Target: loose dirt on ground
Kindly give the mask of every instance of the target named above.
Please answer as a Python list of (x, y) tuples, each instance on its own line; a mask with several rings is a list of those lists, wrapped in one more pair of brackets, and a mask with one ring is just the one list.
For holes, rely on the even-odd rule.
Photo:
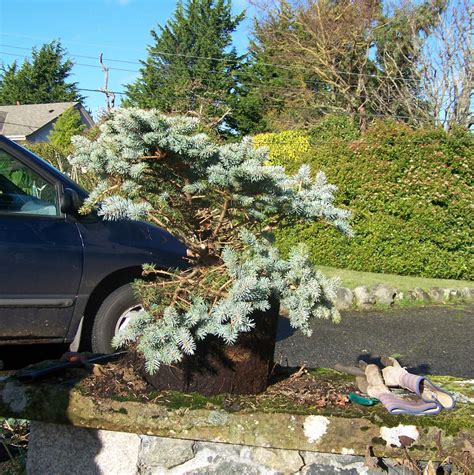
[[(225, 409), (239, 410), (256, 404), (266, 406), (293, 407), (302, 407), (314, 409), (344, 407), (350, 403), (348, 398), (349, 392), (357, 392), (357, 388), (351, 379), (343, 377), (335, 377), (334, 373), (326, 374), (317, 371), (313, 372), (304, 368), (286, 368), (277, 365), (274, 369), (266, 391), (257, 395), (235, 395), (229, 394), (207, 398), (209, 402), (221, 404)], [(100, 366), (100, 370), (90, 374), (80, 382), (81, 387), (93, 397), (104, 398), (117, 398), (148, 400), (159, 403), (177, 402), (177, 397), (185, 401), (188, 396), (191, 404), (205, 404), (205, 398), (197, 394), (188, 395), (169, 391), (157, 391), (143, 379), (143, 371), (140, 360), (133, 356), (127, 356), (124, 360), (107, 364)]]

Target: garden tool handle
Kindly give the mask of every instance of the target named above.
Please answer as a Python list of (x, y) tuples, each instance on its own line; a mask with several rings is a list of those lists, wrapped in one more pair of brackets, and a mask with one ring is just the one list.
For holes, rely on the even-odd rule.
[[(83, 363), (70, 362), (71, 361), (64, 361), (46, 368), (22, 372), (21, 371), (14, 375), (15, 379), (22, 383), (31, 383), (56, 372), (64, 369), (83, 366)], [(95, 356), (90, 358), (84, 362), (86, 364), (102, 361), (110, 361), (126, 353), (125, 351), (115, 353)]]
[(353, 366), (343, 365), (338, 363), (334, 365), (334, 369), (340, 372), (355, 376), (364, 376), (365, 378), (365, 372), (361, 369), (355, 366)]

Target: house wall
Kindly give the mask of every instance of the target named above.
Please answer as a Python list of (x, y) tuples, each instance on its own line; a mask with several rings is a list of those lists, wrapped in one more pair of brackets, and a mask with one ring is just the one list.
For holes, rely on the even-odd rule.
[(44, 126), (27, 137), (28, 142), (32, 143), (43, 142), (49, 142), (48, 136), (51, 131), (56, 120), (54, 120)]
[(78, 106), (77, 109), (79, 110), (81, 117), (82, 123), (87, 127), (85, 128), (89, 129), (94, 126), (94, 123), (91, 117), (88, 113), (82, 106)]

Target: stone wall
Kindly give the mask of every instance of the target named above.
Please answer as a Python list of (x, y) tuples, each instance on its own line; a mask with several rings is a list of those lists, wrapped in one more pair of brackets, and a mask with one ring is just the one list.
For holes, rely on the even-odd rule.
[[(241, 445), (178, 439), (81, 428), (34, 422), (31, 427), (27, 464), (28, 475), (97, 474), (115, 475), (202, 474), (220, 474), (224, 475), (241, 474), (257, 475), (286, 474), (344, 474), (348, 475), (389, 473), (396, 474), (411, 474), (415, 472), (391, 459), (380, 460), (375, 458), (352, 455), (349, 448), (345, 454), (333, 454), (294, 450), (276, 449)], [(445, 473), (442, 465), (438, 473)]]
[(344, 287), (340, 287), (337, 292), (336, 307), (340, 310), (346, 310), (352, 308), (358, 308), (363, 309), (375, 306), (389, 306), (399, 304), (403, 302), (408, 303), (432, 303), (437, 304), (469, 302), (474, 300), (474, 288), (467, 287), (462, 289), (446, 288), (435, 287), (425, 290), (418, 287), (412, 290), (404, 291), (399, 291), (398, 289), (381, 284), (377, 284), (371, 288), (364, 286), (359, 286), (352, 290)]
[[(453, 411), (445, 411), (433, 417), (389, 415), (380, 404), (370, 407), (353, 405), (322, 409), (296, 407), (283, 411), (276, 406), (271, 408), (255, 396), (241, 397), (237, 406), (229, 406), (224, 399), (215, 400), (202, 398), (193, 402), (193, 396), (167, 393), (152, 400), (131, 400), (103, 398), (90, 394), (81, 385), (39, 383), (26, 385), (11, 378), (0, 383), (0, 416), (37, 421), (32, 423), (27, 469), (29, 474), (111, 474), (230, 474), (234, 473), (253, 474), (297, 473), (312, 474), (343, 474), (378, 473), (376, 467), (392, 467), (392, 473), (411, 473), (402, 466), (397, 466), (394, 460), (431, 460), (436, 464), (448, 459), (462, 460), (471, 449), (470, 441), (474, 435), (472, 381), (447, 378), (442, 385), (456, 397), (457, 405)], [(327, 370), (313, 377), (332, 378), (334, 385), (343, 376)]]

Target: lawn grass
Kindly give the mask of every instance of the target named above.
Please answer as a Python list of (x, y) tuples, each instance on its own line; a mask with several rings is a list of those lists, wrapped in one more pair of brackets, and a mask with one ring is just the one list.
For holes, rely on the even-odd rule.
[(341, 279), (343, 287), (353, 289), (358, 286), (364, 285), (370, 287), (380, 283), (393, 287), (401, 291), (413, 290), (414, 288), (419, 287), (426, 290), (432, 287), (455, 288), (474, 287), (474, 282), (470, 281), (443, 279), (437, 279), (407, 276), (403, 276), (392, 274), (380, 274), (376, 273), (355, 271), (324, 266), (318, 266), (322, 273), (328, 277), (337, 277)]

